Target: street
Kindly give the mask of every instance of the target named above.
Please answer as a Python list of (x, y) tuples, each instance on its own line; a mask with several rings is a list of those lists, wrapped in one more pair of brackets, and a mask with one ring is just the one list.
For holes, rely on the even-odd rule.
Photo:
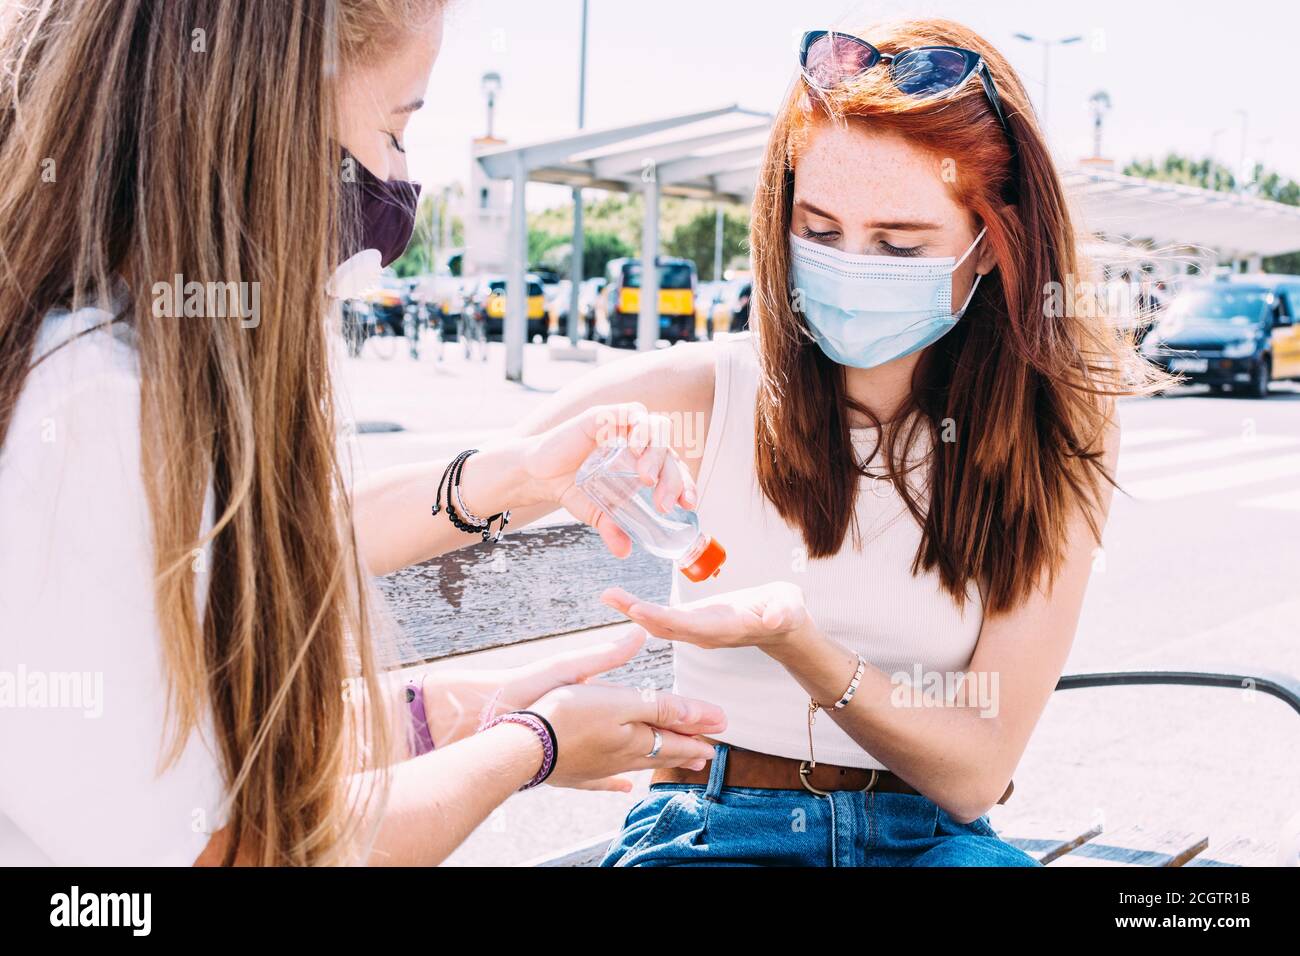
[[(1144, 668), (1262, 669), (1300, 674), (1300, 387), (1277, 384), (1268, 400), (1258, 401), (1179, 390), (1167, 397), (1123, 400), (1120, 405), (1123, 434), (1119, 479), (1127, 494), (1116, 493), (1066, 673)], [(1051, 700), (1015, 776), (1015, 796), (991, 815), (994, 825), (1026, 818), (1086, 822), (1102, 817), (1108, 831), (1128, 822), (1209, 833), (1212, 847), (1236, 835), (1273, 842), (1300, 806), (1300, 719), (1279, 701), (1250, 691), (1183, 687), (1134, 688), (1063, 691)], [(455, 346), (440, 365), (427, 350), (418, 363), (401, 354), (386, 362), (367, 354), (346, 363), (344, 378), (359, 420), (399, 424), (408, 430), (360, 435), (364, 469), (452, 453), (498, 434), (538, 401), (592, 365), (551, 360), (540, 344), (527, 347), (524, 386), (504, 382), (501, 346), (493, 344), (488, 363), (466, 363)], [(543, 789), (513, 797), (450, 860), (459, 864), (512, 864), (613, 829), (636, 797)], [(589, 633), (477, 654), (485, 664), (510, 663), (593, 637)], [(602, 363), (630, 355), (602, 349)]]

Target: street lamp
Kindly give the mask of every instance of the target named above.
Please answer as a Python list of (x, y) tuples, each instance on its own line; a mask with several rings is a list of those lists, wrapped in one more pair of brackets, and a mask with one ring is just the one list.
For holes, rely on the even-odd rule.
[(481, 79), (481, 90), (485, 97), (486, 101), (487, 129), (486, 134), (488, 138), (494, 138), (494, 117), (497, 94), (501, 91), (502, 83), (501, 76), (495, 72), (486, 72)]
[(1055, 40), (1042, 39), (1023, 33), (1015, 33), (1013, 37), (1031, 43), (1036, 43), (1042, 46), (1043, 52), (1043, 95), (1042, 106), (1043, 120), (1042, 124), (1045, 132), (1048, 124), (1048, 106), (1050, 51), (1053, 46), (1074, 44), (1083, 40), (1082, 36), (1072, 36)]
[(1101, 158), (1102, 130), (1105, 115), (1110, 111), (1112, 105), (1107, 91), (1099, 90), (1090, 97), (1089, 104), (1093, 115), (1094, 135), (1094, 157)]
[(1212, 131), (1210, 135), (1210, 157), (1217, 165), (1218, 157), (1218, 143), (1219, 137), (1227, 130), (1221, 127)]
[(1248, 112), (1244, 109), (1237, 109), (1236, 114), (1241, 118), (1241, 134), (1240, 153), (1238, 169), (1238, 191), (1244, 192), (1248, 184), (1248, 180), (1253, 180), (1253, 169), (1247, 170), (1247, 145), (1248, 123)]

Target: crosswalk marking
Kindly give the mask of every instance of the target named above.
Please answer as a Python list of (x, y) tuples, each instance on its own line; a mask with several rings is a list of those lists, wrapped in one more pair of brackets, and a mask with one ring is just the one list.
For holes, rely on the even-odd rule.
[(1300, 475), (1300, 454), (1289, 454), (1267, 458), (1254, 458), (1218, 467), (1192, 469), (1174, 475), (1146, 479), (1135, 482), (1121, 482), (1123, 489), (1135, 499), (1146, 500), (1166, 500), (1209, 491), (1217, 491)]
[(1256, 435), (1249, 438), (1235, 437), (1183, 443), (1166, 448), (1127, 454), (1122, 446), (1119, 462), (1119, 470), (1121, 475), (1167, 466), (1231, 459), (1239, 459), (1254, 453), (1300, 446), (1300, 438), (1276, 435)]
[(1121, 450), (1125, 450), (1163, 442), (1167, 442), (1201, 436), (1206, 434), (1203, 430), (1175, 428), (1150, 428), (1148, 429), (1126, 429), (1121, 432)]
[(1248, 500), (1241, 503), (1245, 507), (1274, 509), (1300, 512), (1300, 489), (1289, 491)]

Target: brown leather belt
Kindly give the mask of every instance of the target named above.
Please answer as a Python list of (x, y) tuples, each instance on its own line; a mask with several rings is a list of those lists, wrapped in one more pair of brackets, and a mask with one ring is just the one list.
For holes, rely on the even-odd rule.
[[(920, 795), (918, 791), (891, 771), (846, 767), (823, 763), (808, 766), (806, 761), (729, 747), (722, 786), (764, 789), (805, 789), (815, 792), (846, 791), (883, 792)], [(708, 785), (712, 764), (711, 760), (702, 770), (695, 771), (684, 768), (661, 768), (654, 771), (650, 782)], [(1004, 804), (1013, 792), (1014, 783), (1010, 782), (998, 803)]]

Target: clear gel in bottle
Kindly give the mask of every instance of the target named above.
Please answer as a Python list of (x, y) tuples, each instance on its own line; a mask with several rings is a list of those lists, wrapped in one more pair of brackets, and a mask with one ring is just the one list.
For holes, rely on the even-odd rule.
[(636, 543), (652, 554), (672, 560), (677, 568), (690, 580), (700, 582), (716, 575), (726, 558), (726, 551), (716, 540), (700, 531), (696, 514), (678, 506), (666, 513), (658, 511), (653, 502), (653, 486), (644, 485), (636, 470), (636, 458), (624, 444), (598, 448), (586, 459), (576, 475), (575, 484)]

